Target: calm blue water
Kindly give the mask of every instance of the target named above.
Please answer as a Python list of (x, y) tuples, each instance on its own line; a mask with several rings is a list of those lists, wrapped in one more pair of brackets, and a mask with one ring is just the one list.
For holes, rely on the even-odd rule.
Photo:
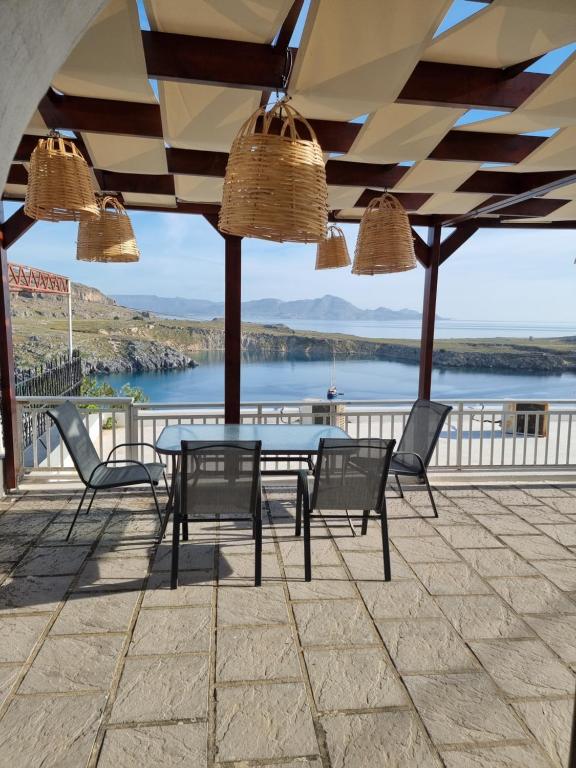
[[(472, 371), (434, 370), (432, 396), (439, 399), (458, 398), (524, 398), (561, 399), (576, 398), (576, 374), (544, 375), (509, 374)], [(327, 361), (294, 361), (283, 358), (258, 360), (251, 357), (243, 362), (242, 377), (242, 400), (248, 401), (297, 400), (305, 398), (324, 398), (330, 381), (331, 364)], [(193, 356), (201, 363), (198, 368), (157, 373), (123, 374), (98, 377), (118, 388), (128, 382), (141, 387), (153, 402), (222, 402), (224, 395), (224, 373), (222, 356), (219, 352)], [(413, 399), (417, 394), (418, 366), (384, 361), (347, 359), (336, 362), (336, 384), (345, 399)]]
[[(531, 321), (495, 321), (489, 322), (483, 321), (437, 320), (435, 330), (435, 337), (443, 339), (450, 338), (485, 338), (500, 337), (527, 338), (531, 336), (537, 338), (568, 336), (576, 336), (576, 323), (535, 323)], [(421, 334), (421, 322), (417, 320), (389, 321), (360, 321), (278, 320), (264, 319), (260, 321), (251, 319), (250, 322), (261, 322), (265, 324), (282, 324), (297, 330), (311, 330), (321, 332), (349, 334), (371, 338), (385, 338), (418, 339)], [(209, 318), (199, 316), (191, 319), (208, 320)]]

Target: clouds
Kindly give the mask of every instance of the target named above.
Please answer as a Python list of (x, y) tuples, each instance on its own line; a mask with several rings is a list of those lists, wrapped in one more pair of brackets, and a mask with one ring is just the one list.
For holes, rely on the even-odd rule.
[[(441, 267), (438, 295), (438, 314), (465, 320), (575, 321), (574, 296), (576, 277), (574, 234), (568, 231), (523, 230), (480, 230)], [(39, 222), (9, 250), (9, 260), (61, 273), (110, 293), (142, 293), (222, 300), (224, 285), (224, 241), (203, 217), (178, 214), (134, 213), (131, 218), (143, 257), (138, 264), (86, 264), (75, 260), (77, 224)], [(424, 272), (421, 268), (397, 275), (355, 276), (348, 270), (314, 271), (315, 246), (243, 239), (243, 299), (248, 300), (267, 297), (287, 299), (312, 298), (329, 293), (338, 295), (362, 307), (421, 308)], [(358, 228), (354, 225), (343, 225), (351, 254), (354, 249)], [(6, 217), (19, 206), (6, 204)]]

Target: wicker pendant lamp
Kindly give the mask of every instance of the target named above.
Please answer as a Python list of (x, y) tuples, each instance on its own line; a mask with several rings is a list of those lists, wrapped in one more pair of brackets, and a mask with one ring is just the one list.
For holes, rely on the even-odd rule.
[(54, 132), (49, 137), (40, 139), (31, 156), (28, 183), (24, 208), (26, 215), (34, 219), (50, 221), (75, 221), (89, 217), (96, 218), (99, 213), (96, 201), (94, 188), (88, 164), (75, 144)]
[(219, 219), (219, 228), (226, 233), (283, 242), (321, 242), (326, 235), (328, 205), (325, 166), (321, 148), (309, 123), (284, 100), (280, 100), (267, 112), (265, 106), (256, 111), (242, 127), (232, 145), (225, 175), (223, 196)]
[(351, 262), (344, 234), (341, 228), (331, 224), (328, 228), (327, 238), (318, 243), (317, 249), (315, 270), (339, 268), (349, 266)]
[(77, 260), (84, 261), (111, 263), (134, 262), (138, 261), (140, 255), (130, 220), (123, 206), (114, 196), (104, 196), (98, 199), (99, 217), (92, 219), (82, 219), (79, 226), (77, 248)]
[(356, 247), (352, 273), (369, 275), (407, 271), (416, 267), (413, 237), (407, 213), (395, 196), (385, 193), (371, 201), (365, 210), (361, 222)]

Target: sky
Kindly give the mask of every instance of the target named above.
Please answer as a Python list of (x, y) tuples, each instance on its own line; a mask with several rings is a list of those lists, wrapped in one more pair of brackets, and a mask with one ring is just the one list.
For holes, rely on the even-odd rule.
[[(517, 230), (480, 230), (440, 268), (437, 311), (442, 316), (460, 320), (491, 321), (495, 320), (553, 322), (576, 322), (574, 291), (576, 280), (576, 234), (569, 231)], [(81, 263), (75, 260), (77, 224), (37, 222), (8, 252), (11, 261), (41, 268), (62, 274), (111, 294), (149, 294), (222, 300), (224, 284), (224, 242), (203, 217), (160, 213), (132, 213), (131, 217), (142, 256), (139, 263), (121, 265)], [(424, 274), (423, 268), (395, 275), (355, 276), (345, 269), (314, 272), (315, 245), (277, 244), (251, 239), (243, 239), (243, 300), (273, 297), (287, 300), (318, 297), (328, 294), (338, 295), (362, 308), (379, 307), (421, 309)], [(468, 0), (454, 0), (436, 35), (485, 8), (485, 4)], [(530, 70), (549, 74), (557, 69), (576, 48), (576, 44), (548, 53), (531, 66)], [(468, 123), (499, 114), (480, 110), (468, 110), (459, 123)], [(343, 225), (349, 249), (353, 254), (358, 225)], [(296, 47), (299, 43), (309, 0), (305, 1), (302, 14), (291, 41)], [(6, 218), (21, 204), (4, 203)], [(142, 4), (139, 0), (142, 27), (146, 26)]]

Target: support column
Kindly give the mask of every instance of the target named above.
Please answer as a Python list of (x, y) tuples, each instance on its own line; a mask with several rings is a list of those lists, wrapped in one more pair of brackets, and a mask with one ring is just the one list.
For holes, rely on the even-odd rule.
[[(2, 422), (3, 441), (5, 450), (4, 469), (4, 486), (6, 490), (16, 489), (20, 462), (17, 413), (15, 394), (15, 383), (11, 319), (7, 253), (4, 247), (3, 234), (0, 230), (0, 270), (1, 276), (0, 299), (0, 394), (1, 400), (0, 407)], [(0, 224), (3, 218), (3, 210), (0, 202)]]
[(225, 371), (225, 424), (238, 424), (240, 420), (241, 353), (241, 237), (229, 235), (225, 235)]
[(422, 399), (431, 399), (431, 383), (437, 293), (438, 273), (440, 263), (441, 225), (430, 226), (428, 232), (428, 241), (429, 259), (425, 271), (425, 280), (421, 340), (419, 382), (418, 397)]

